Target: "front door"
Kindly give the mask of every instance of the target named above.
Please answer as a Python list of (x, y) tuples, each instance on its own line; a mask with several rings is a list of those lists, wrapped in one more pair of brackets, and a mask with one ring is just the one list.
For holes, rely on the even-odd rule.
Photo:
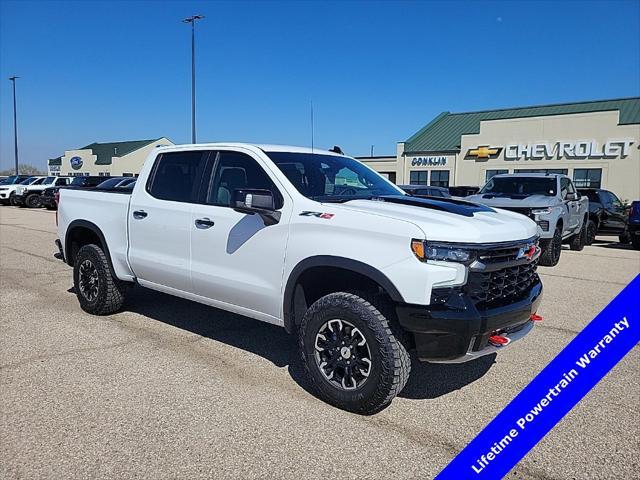
[[(270, 176), (259, 158), (254, 158), (253, 154), (240, 149), (236, 151), (226, 150), (217, 152), (205, 204), (194, 204), (191, 216), (191, 269), (195, 293), (211, 300), (247, 309), (271, 317), (274, 322), (280, 317), (282, 281), (286, 246), (288, 237), (288, 225), (292, 207), (291, 200)], [(266, 189), (272, 191), (276, 200), (276, 208), (282, 212), (280, 223), (268, 226), (258, 214), (248, 214), (234, 210), (232, 201), (235, 189)]]
[(135, 189), (131, 201), (129, 215), (129, 260), (133, 271), (141, 283), (147, 282), (187, 292), (192, 292), (190, 273), (190, 230), (192, 205), (197, 199), (209, 155), (208, 151), (167, 152), (157, 158), (149, 177), (148, 185)]

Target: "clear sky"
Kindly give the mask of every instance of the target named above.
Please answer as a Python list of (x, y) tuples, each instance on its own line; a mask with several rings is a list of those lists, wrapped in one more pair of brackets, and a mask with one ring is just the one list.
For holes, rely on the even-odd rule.
[(316, 147), (339, 145), (350, 155), (368, 155), (373, 143), (376, 155), (395, 153), (395, 143), (406, 139), (442, 111), (460, 111), (635, 96), (640, 95), (640, 2), (477, 2), (153, 2), (106, 2), (0, 1), (0, 170), (13, 164), (11, 75), (18, 75), (19, 140), (22, 162), (44, 167), (47, 159), (95, 141), (121, 141), (166, 136), (177, 143), (190, 142), (190, 28), (180, 20), (194, 13), (207, 16), (197, 25), (198, 141), (226, 140), (310, 145), (310, 101), (314, 103)]

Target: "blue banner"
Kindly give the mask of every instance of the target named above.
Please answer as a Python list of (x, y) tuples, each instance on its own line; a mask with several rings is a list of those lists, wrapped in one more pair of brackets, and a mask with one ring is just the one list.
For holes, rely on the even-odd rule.
[(640, 340), (640, 274), (532, 380), (530, 384), (455, 457), (435, 479), (491, 479), (502, 478), (600, 381)]

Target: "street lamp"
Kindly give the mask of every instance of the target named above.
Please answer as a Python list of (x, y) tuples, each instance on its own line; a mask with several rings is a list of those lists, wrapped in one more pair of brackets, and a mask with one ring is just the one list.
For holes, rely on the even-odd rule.
[(18, 150), (17, 127), (17, 120), (16, 97), (16, 88), (15, 83), (16, 79), (21, 77), (13, 76), (8, 78), (11, 80), (13, 85), (13, 108), (14, 130), (14, 147), (15, 169), (15, 174), (18, 175), (19, 173), (19, 161)]
[(195, 25), (196, 21), (205, 18), (201, 15), (194, 15), (183, 20), (184, 23), (191, 23), (192, 68), (192, 143), (196, 144), (196, 112), (195, 114), (196, 106), (196, 102), (195, 97), (196, 95), (195, 88)]

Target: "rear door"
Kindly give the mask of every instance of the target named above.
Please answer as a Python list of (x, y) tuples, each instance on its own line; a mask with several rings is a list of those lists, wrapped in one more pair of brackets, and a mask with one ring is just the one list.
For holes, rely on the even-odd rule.
[(562, 199), (568, 212), (567, 221), (567, 227), (570, 232), (576, 230), (580, 222), (579, 202), (576, 200), (571, 200), (567, 198), (570, 194), (576, 194), (576, 191), (570, 179), (565, 177), (561, 177), (560, 182), (560, 190)]
[(146, 184), (134, 189), (129, 210), (129, 259), (131, 267), (139, 281), (151, 283), (187, 292), (193, 291), (190, 275), (190, 250), (191, 216), (192, 205), (197, 199), (209, 156), (209, 151), (180, 151), (160, 154), (156, 159)]
[[(282, 281), (289, 220), (292, 209), (292, 201), (269, 171), (261, 159), (249, 151), (228, 149), (216, 152), (205, 202), (194, 204), (189, 227), (191, 232), (191, 269), (195, 293), (211, 300), (238, 307), (235, 311), (246, 309), (273, 317), (280, 318)], [(274, 225), (266, 225), (259, 215), (239, 212), (232, 207), (232, 200), (235, 189), (250, 189), (271, 190), (274, 195), (277, 209), (282, 213), (280, 222)]]

